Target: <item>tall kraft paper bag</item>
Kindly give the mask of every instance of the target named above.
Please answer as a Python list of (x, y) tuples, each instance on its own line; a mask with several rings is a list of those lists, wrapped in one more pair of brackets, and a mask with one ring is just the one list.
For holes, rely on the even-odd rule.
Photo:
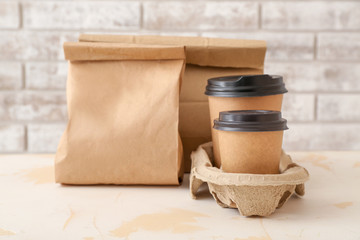
[(178, 130), (180, 83), (185, 64), (185, 51), (183, 46), (165, 46), (110, 43), (64, 43), (65, 58), (69, 61), (67, 88), (68, 112), (68, 125), (60, 141), (55, 158), (55, 168), (56, 182), (66, 184), (134, 184), (157, 185), (178, 185), (183, 174), (182, 159), (182, 146)]
[(239, 75), (262, 74), (266, 48), (266, 42), (257, 40), (247, 40), (225, 39), (212, 38), (190, 37), (147, 36), (102, 35), (97, 35), (81, 34), (78, 41), (87, 42), (116, 42), (146, 44), (177, 45), (186, 45), (186, 69), (184, 75), (180, 97), (180, 133), (184, 147), (185, 171), (189, 173), (191, 164), (190, 153), (196, 150), (200, 144), (211, 141), (211, 129), (208, 100), (204, 93), (207, 81), (207, 79), (220, 76)]

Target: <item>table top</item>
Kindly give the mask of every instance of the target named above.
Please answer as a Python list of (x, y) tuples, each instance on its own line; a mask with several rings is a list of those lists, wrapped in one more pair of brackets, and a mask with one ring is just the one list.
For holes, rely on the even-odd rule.
[(301, 198), (293, 196), (284, 206), (268, 217), (241, 217), (237, 210), (221, 208), (207, 191), (206, 185), (201, 191), (199, 198), (195, 200), (190, 197), (188, 175), (185, 175), (184, 183), (180, 186), (64, 186), (54, 183), (53, 166), (53, 155), (0, 155), (0, 239), (62, 239), (102, 240), (107, 239), (212, 239), (216, 240), (225, 239), (233, 240), (306, 239), (360, 239), (360, 152), (289, 152), (295, 162), (307, 168), (310, 174), (310, 179), (305, 185), (306, 195)]

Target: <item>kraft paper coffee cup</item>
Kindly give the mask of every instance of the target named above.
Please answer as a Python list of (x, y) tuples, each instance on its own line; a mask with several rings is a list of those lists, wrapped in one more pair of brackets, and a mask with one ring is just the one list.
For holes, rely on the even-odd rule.
[(253, 110), (244, 110), (242, 111), (230, 111), (220, 112), (219, 118), (214, 120), (214, 125), (213, 127), (218, 134), (219, 152), (221, 156), (221, 167), (223, 171), (233, 173), (271, 174), (275, 174), (279, 173), (279, 163), (282, 149), (283, 131), (287, 129), (287, 121), (281, 117), (281, 112), (277, 111)]
[[(214, 120), (219, 116), (219, 112), (223, 111), (240, 110), (254, 110), (252, 109), (281, 111), (282, 102), (283, 98), (283, 94), (287, 92), (282, 76), (272, 75), (268, 75), (252, 75), (230, 76), (214, 78), (208, 80), (205, 94), (208, 95), (210, 112), (210, 121), (212, 126)], [(217, 132), (212, 129), (212, 135), (214, 159), (214, 163), (216, 167), (221, 167), (221, 157), (219, 153), (218, 140)]]

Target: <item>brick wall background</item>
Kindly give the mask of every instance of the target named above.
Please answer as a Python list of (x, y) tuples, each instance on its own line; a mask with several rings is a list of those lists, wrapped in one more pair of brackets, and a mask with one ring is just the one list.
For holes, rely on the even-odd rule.
[(289, 92), (285, 96), (283, 116), (288, 119), (290, 128), (285, 135), (285, 150), (360, 150), (360, 1), (335, 1), (331, 0), (313, 1), (280, 1), (276, 0), (242, 1), (201, 1), (164, 1), (146, 0), (140, 1), (90, 0), (68, 1), (64, 0), (18, 1), (0, 1), (0, 152), (54, 152), (66, 123), (66, 107), (65, 88), (67, 65), (63, 58), (62, 45), (64, 41), (76, 40), (79, 32), (94, 33), (104, 32), (118, 34), (150, 34), (259, 39), (268, 40), (268, 49), (265, 65), (266, 73), (284, 75)]

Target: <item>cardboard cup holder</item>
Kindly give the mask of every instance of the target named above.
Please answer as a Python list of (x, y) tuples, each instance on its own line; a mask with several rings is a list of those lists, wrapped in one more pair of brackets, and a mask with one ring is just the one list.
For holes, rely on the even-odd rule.
[(237, 208), (242, 216), (269, 216), (278, 208), (282, 207), (290, 197), (294, 193), (302, 197), (305, 193), (304, 183), (309, 179), (309, 174), (306, 169), (292, 162), (291, 157), (282, 151), (279, 168), (280, 174), (256, 174), (226, 173), (218, 168), (213, 166), (213, 160), (212, 141), (201, 145), (191, 155), (192, 163), (190, 177), (190, 189), (192, 197), (196, 200), (196, 195), (198, 190), (203, 183), (207, 183), (211, 194), (220, 206), (226, 208)]

